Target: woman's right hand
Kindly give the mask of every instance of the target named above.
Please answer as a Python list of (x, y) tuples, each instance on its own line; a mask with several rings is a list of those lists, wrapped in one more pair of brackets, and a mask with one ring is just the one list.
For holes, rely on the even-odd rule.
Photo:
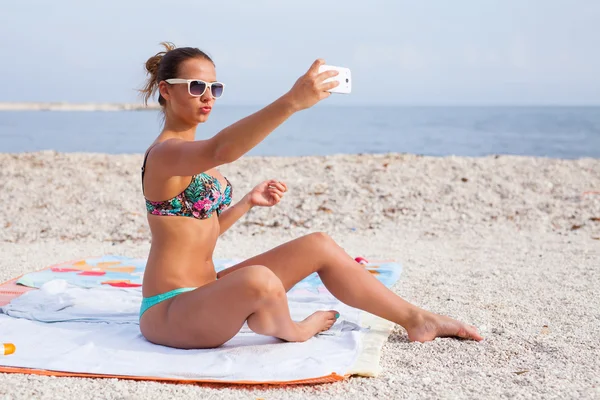
[(324, 80), (338, 75), (338, 72), (331, 70), (320, 73), (318, 71), (320, 66), (325, 64), (325, 60), (317, 59), (311, 66), (307, 72), (298, 79), (288, 93), (283, 97), (288, 101), (295, 111), (299, 111), (311, 107), (321, 100), (330, 96), (329, 90), (339, 85), (339, 82), (334, 81), (323, 83)]

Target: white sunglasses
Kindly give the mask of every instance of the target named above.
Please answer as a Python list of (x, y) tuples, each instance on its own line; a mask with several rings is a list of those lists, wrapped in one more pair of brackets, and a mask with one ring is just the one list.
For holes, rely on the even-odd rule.
[(217, 98), (221, 97), (223, 93), (224, 88), (224, 84), (220, 82), (206, 82), (202, 80), (180, 79), (175, 78), (164, 80), (170, 84), (187, 84), (189, 94), (192, 96), (199, 97), (203, 95), (209, 87), (212, 97)]

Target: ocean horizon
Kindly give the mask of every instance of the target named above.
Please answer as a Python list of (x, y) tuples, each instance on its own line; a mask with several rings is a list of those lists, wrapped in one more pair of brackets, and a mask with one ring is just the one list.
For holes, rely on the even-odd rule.
[[(457, 106), (406, 105), (396, 106), (320, 105), (295, 114), (248, 154), (264, 156), (297, 156), (376, 153), (409, 153), (433, 156), (463, 156), (516, 155), (571, 159), (585, 157), (600, 158), (600, 106), (511, 106), (505, 105)], [(161, 112), (155, 109), (121, 111), (117, 110), (97, 111), (22, 111), (0, 111), (0, 152), (18, 153), (45, 150), (118, 154), (143, 152), (159, 133), (162, 125)], [(260, 109), (263, 105), (220, 105), (214, 108), (208, 122), (199, 126), (196, 139), (211, 137), (229, 125)]]

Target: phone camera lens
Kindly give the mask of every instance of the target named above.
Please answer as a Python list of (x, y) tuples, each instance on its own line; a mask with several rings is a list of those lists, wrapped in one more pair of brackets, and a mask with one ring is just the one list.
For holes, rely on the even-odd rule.
[(349, 81), (349, 79), (347, 78), (345, 80), (347, 84)]

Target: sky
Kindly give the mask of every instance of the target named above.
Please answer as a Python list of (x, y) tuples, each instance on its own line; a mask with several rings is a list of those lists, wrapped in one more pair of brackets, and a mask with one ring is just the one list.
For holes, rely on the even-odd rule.
[(216, 63), (218, 79), (227, 85), (225, 94), (218, 102), (234, 105), (265, 105), (285, 93), (316, 58), (323, 58), (328, 64), (348, 67), (352, 70), (353, 90), (352, 94), (331, 96), (327, 102), (337, 105), (600, 105), (600, 0), (431, 0), (415, 1), (393, 0), (333, 0), (327, 1), (223, 0), (219, 1), (109, 0), (94, 2), (78, 0), (20, 0), (3, 2), (0, 6), (0, 101), (142, 102), (136, 91), (145, 80), (144, 62), (161, 49), (159, 42), (170, 41), (179, 47), (194, 46), (208, 53)]

